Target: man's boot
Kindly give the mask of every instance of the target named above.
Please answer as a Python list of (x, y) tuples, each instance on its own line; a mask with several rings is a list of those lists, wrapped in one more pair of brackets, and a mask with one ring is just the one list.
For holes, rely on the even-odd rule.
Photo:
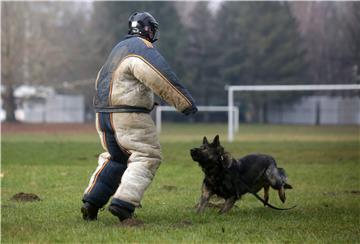
[(132, 217), (135, 210), (135, 206), (132, 204), (128, 202), (115, 198), (113, 198), (109, 207), (109, 211), (114, 215), (118, 217), (120, 221), (123, 221)]
[(132, 217), (133, 213), (134, 212), (128, 209), (129, 208), (122, 207), (115, 205), (110, 205), (109, 207), (109, 211), (114, 215), (118, 217), (120, 221), (123, 221)]
[(83, 217), (83, 219), (87, 221), (92, 221), (97, 220), (97, 216), (99, 209), (99, 208), (95, 206), (88, 202), (85, 202), (83, 206), (82, 205), (81, 210)]

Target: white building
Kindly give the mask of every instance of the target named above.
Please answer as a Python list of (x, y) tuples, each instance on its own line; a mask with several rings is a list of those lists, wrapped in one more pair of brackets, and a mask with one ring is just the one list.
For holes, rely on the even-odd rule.
[(20, 121), (35, 123), (83, 123), (85, 120), (85, 100), (83, 95), (65, 94), (57, 94), (53, 88), (47, 87), (37, 87), (27, 86), (23, 85), (14, 90), (14, 94), (18, 103), (18, 108), (15, 113), (16, 118)]
[(338, 96), (334, 97), (330, 96), (304, 96), (299, 101), (294, 104), (269, 105), (268, 110), (268, 122), (278, 124), (307, 124), (312, 125), (316, 124), (329, 125), (335, 125), (360, 124), (360, 97), (342, 97)]

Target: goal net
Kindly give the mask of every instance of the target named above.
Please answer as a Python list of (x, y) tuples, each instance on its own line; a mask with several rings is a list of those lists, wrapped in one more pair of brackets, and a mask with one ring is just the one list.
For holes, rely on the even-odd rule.
[(264, 92), (287, 91), (327, 91), (350, 90), (360, 90), (360, 84), (335, 84), (331, 85), (258, 85), (236, 86), (227, 86), (226, 88), (228, 92), (228, 141), (230, 142), (234, 141), (234, 134), (238, 125), (234, 123), (234, 113), (230, 112), (235, 108), (234, 103), (234, 93), (237, 92), (260, 92), (258, 91)]

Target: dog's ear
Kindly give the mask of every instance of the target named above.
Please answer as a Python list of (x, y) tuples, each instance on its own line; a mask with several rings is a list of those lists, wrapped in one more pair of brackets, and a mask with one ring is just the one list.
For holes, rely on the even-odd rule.
[(218, 146), (220, 146), (219, 135), (216, 135), (213, 141), (213, 145), (217, 147)]
[(209, 143), (205, 135), (203, 139), (203, 144), (206, 145), (210, 144)]

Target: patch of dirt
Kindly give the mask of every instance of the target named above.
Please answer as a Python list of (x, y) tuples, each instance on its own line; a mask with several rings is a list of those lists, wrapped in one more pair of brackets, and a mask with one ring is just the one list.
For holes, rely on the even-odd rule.
[(360, 190), (353, 190), (349, 191), (345, 191), (345, 193), (349, 194), (360, 195)]
[(175, 223), (172, 225), (174, 228), (182, 228), (190, 226), (194, 225), (192, 224), (194, 223), (190, 220), (182, 220), (182, 221)]
[(19, 193), (18, 193), (12, 196), (11, 200), (21, 202), (26, 202), (41, 201), (41, 200), (36, 194), (32, 193), (27, 193), (21, 192)]
[(165, 185), (162, 187), (164, 190), (171, 191), (177, 190), (177, 187), (175, 186), (169, 185)]
[(82, 161), (90, 160), (87, 158), (89, 157), (78, 157), (75, 159)]
[(87, 123), (83, 124), (79, 123), (2, 123), (1, 128), (1, 132), (4, 134), (13, 134), (32, 133), (36, 134), (40, 133), (49, 134), (71, 134), (78, 133), (76, 134), (83, 133), (96, 133), (95, 123)]
[(128, 218), (130, 219), (126, 219), (119, 224), (119, 226), (124, 227), (142, 227), (144, 226), (144, 222), (138, 219), (132, 218)]

